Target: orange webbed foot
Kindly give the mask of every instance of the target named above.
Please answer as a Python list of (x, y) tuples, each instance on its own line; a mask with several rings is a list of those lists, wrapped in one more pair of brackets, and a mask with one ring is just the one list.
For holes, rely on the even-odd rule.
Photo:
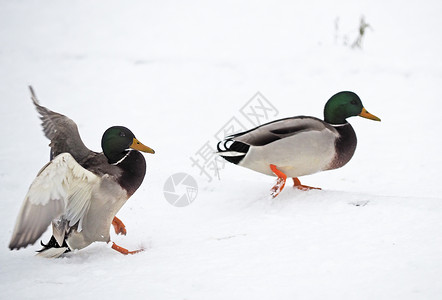
[(299, 179), (295, 177), (293, 177), (294, 186), (293, 187), (303, 191), (308, 191), (314, 189), (321, 190), (321, 188), (313, 187), (301, 184)]
[(112, 224), (114, 227), (115, 233), (118, 234), (126, 235), (127, 232), (124, 224), (120, 219), (115, 216), (113, 219)]
[(277, 168), (275, 165), (271, 164), (270, 167), (273, 173), (278, 177), (275, 186), (272, 187), (271, 192), (271, 196), (274, 198), (279, 195), (279, 194), (283, 189), (285, 185), (287, 177), (284, 173), (277, 169)]
[(127, 249), (117, 245), (113, 242), (112, 246), (111, 248), (123, 254), (123, 255), (134, 254), (144, 251), (144, 249), (142, 249), (131, 251), (127, 250)]

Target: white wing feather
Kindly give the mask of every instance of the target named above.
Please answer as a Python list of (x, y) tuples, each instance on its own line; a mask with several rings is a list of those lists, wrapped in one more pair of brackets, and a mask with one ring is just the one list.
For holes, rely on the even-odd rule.
[(16, 223), (9, 247), (11, 249), (18, 249), (34, 243), (44, 232), (52, 221), (62, 216), (69, 221), (69, 227), (79, 223), (77, 230), (81, 231), (83, 218), (89, 209), (92, 192), (100, 183), (100, 178), (91, 172), (79, 165), (69, 153), (62, 153), (56, 157), (42, 169), (30, 187), (20, 211)]

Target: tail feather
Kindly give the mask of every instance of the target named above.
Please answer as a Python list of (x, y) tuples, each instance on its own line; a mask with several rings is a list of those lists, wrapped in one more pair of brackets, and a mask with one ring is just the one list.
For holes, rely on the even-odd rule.
[(37, 252), (36, 256), (47, 258), (57, 258), (61, 256), (63, 254), (70, 251), (68, 247), (60, 247), (58, 248), (51, 248), (43, 249)]
[(225, 139), (227, 140), (220, 141), (217, 145), (218, 154), (229, 162), (236, 164), (238, 164), (246, 155), (249, 150), (250, 146), (244, 143), (237, 141), (234, 140), (230, 138)]
[(35, 255), (38, 256), (48, 258), (56, 258), (62, 255), (63, 254), (71, 251), (67, 244), (65, 240), (64, 240), (62, 245), (60, 246), (53, 235), (47, 244), (44, 244), (42, 241), (41, 244), (44, 247), (40, 250), (35, 252), (39, 252)]

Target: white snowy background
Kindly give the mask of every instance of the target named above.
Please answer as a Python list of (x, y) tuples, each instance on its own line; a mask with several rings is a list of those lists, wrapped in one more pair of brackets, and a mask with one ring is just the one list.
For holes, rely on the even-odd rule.
[[(347, 1), (343, 0), (283, 1), (44, 1), (2, 1), (0, 5), (0, 170), (0, 299), (7, 299), (207, 299), (442, 299), (442, 188), (440, 172), (442, 165), (441, 119), (442, 53), (442, 1)], [(14, 252), (7, 248), (17, 213), (30, 184), (49, 157), (48, 141), (44, 136), (27, 87), (33, 85), (42, 104), (75, 120), (86, 146), (100, 152), (100, 138), (105, 129), (113, 125), (126, 125), (144, 143), (157, 151), (156, 155), (146, 155), (148, 170), (144, 183), (118, 214), (127, 227), (128, 236), (111, 236), (116, 243), (130, 249), (145, 248), (144, 253), (125, 257), (100, 242), (59, 259), (50, 260), (34, 257), (38, 244)], [(269, 192), (275, 179), (228, 163), (210, 183), (189, 160), (208, 141), (215, 147), (214, 134), (259, 90), (279, 111), (278, 118), (300, 115), (322, 116), (323, 106), (330, 96), (341, 90), (352, 90), (360, 96), (367, 110), (381, 118), (381, 123), (359, 118), (350, 118), (358, 137), (358, 147), (352, 160), (344, 168), (301, 178), (304, 184), (322, 187), (322, 191), (303, 192), (291, 189), (290, 182), (278, 198), (270, 199)], [(199, 183), (198, 197), (191, 205), (180, 209), (171, 205), (164, 199), (163, 186), (168, 177), (177, 172), (190, 173)], [(371, 27), (366, 32), (362, 50), (348, 47), (358, 35), (359, 20), (363, 14)], [(49, 229), (42, 237), (43, 242), (50, 237)]]

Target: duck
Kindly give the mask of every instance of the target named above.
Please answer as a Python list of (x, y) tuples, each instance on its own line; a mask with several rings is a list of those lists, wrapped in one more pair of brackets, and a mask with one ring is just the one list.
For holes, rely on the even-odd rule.
[(270, 122), (249, 130), (228, 136), (217, 144), (217, 153), (228, 162), (268, 175), (277, 177), (276, 183), (271, 189), (271, 196), (274, 198), (280, 194), (286, 183), (287, 177), (291, 177), (295, 188), (305, 191), (321, 188), (302, 185), (298, 177), (313, 174), (318, 172), (340, 168), (349, 162), (356, 150), (357, 140), (355, 132), (351, 124), (347, 122), (347, 117), (358, 116), (376, 121), (382, 121), (378, 117), (368, 112), (364, 107), (360, 98), (356, 93), (349, 91), (342, 91), (333, 95), (326, 103), (324, 109), (324, 120), (310, 116), (299, 116), (284, 118)]
[[(124, 224), (116, 215), (119, 210), (141, 185), (146, 173), (146, 161), (141, 152), (155, 154), (153, 149), (141, 143), (129, 129), (123, 126), (112, 126), (104, 132), (101, 142), (102, 152), (94, 152), (87, 148), (81, 138), (76, 123), (66, 116), (48, 109), (40, 104), (32, 87), (29, 86), (32, 101), (41, 118), (44, 135), (50, 140), (50, 160), (39, 172), (29, 188), (18, 215), (9, 245), (10, 250), (25, 248), (37, 241), (52, 222), (52, 235), (48, 243), (41, 242), (42, 248), (36, 255), (49, 258), (59, 257), (68, 252), (82, 249), (95, 242), (110, 242), (110, 229), (112, 225), (117, 234), (126, 235), (127, 231)], [(143, 251), (143, 249), (130, 251), (112, 242), (111, 248), (123, 254), (133, 254)]]

